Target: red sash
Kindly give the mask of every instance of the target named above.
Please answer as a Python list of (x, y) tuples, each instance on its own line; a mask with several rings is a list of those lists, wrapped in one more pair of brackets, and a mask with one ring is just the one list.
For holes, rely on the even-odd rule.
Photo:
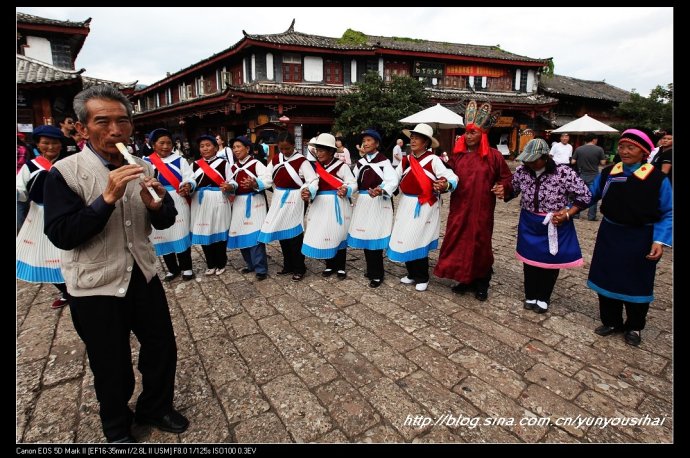
[(37, 156), (33, 161), (47, 171), (48, 171), (52, 168), (52, 164), (49, 160), (42, 156)]
[(431, 179), (425, 174), (423, 169), (416, 157), (413, 154), (408, 155), (410, 164), (411, 172), (422, 190), (422, 192), (418, 197), (418, 201), (421, 205), (428, 203), (431, 207), (437, 200), (433, 193), (433, 185)]
[(175, 189), (179, 191), (180, 181), (177, 177), (166, 165), (156, 152), (149, 156), (149, 159), (151, 162), (159, 172)]
[(203, 159), (196, 160), (196, 162), (206, 175), (219, 186), (223, 184), (225, 180), (220, 174), (219, 172), (214, 169)]
[(324, 167), (317, 161), (315, 164), (316, 171), (320, 178), (322, 179), (332, 187), (336, 189), (340, 188), (343, 184), (343, 181), (326, 171)]

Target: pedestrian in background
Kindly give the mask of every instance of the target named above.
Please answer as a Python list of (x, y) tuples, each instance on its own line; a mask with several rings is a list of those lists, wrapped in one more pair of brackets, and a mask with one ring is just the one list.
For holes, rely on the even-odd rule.
[[(576, 167), (580, 177), (589, 188), (599, 174), (599, 166), (605, 166), (607, 161), (603, 148), (597, 146), (598, 140), (595, 134), (589, 133), (583, 137), (586, 143), (575, 150), (571, 159), (571, 164)], [(597, 204), (593, 203), (588, 209), (588, 221), (597, 221)], [(579, 218), (579, 214), (573, 214), (572, 218)]]

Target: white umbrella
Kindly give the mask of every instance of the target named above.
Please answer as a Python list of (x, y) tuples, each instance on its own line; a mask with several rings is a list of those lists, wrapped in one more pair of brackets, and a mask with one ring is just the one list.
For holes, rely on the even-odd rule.
[(552, 133), (591, 133), (596, 134), (617, 133), (619, 131), (585, 114), (585, 115), (560, 127), (560, 128), (553, 130)]
[(412, 124), (425, 123), (437, 129), (447, 129), (459, 127), (464, 127), (463, 118), (459, 115), (451, 110), (437, 103), (436, 105), (399, 120), (399, 122), (406, 124)]

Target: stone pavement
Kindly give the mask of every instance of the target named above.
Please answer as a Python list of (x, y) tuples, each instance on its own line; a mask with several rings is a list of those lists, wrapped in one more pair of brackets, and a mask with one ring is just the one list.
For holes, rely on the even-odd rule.
[[(494, 234), (495, 270), (487, 302), (478, 302), (471, 293), (459, 296), (450, 291), (451, 281), (433, 278), (426, 293), (398, 283), (405, 267), (386, 261), (387, 276), (383, 286), (372, 290), (363, 276), (364, 260), (362, 251), (348, 250), (348, 279), (321, 278), (322, 262), (307, 259), (308, 274), (299, 284), (277, 275), (282, 259), (277, 241), (269, 246), (269, 278), (262, 282), (238, 272), (243, 265), (239, 251), (230, 252), (229, 268), (223, 275), (165, 284), (179, 347), (175, 404), (192, 422), (187, 432), (177, 435), (135, 425), (133, 432), (137, 440), (149, 442), (375, 442), (559, 442), (673, 442), (672, 289), (673, 251), (667, 249), (658, 267), (655, 294), (640, 348), (626, 346), (621, 335), (602, 338), (592, 332), (599, 323), (596, 295), (584, 285), (599, 222), (576, 221), (586, 267), (561, 271), (548, 313), (541, 315), (523, 309), (522, 265), (514, 257), (519, 198), (507, 204), (498, 202)], [(57, 294), (54, 287), (17, 282), (17, 363), (16, 442), (103, 442), (92, 377), (83, 346), (72, 326), (69, 308), (54, 312), (49, 306)], [(584, 421), (613, 421), (605, 426), (564, 424), (578, 417)], [(206, 268), (199, 249), (193, 249), (196, 273)], [(647, 419), (644, 426), (626, 424), (631, 417)], [(661, 425), (647, 424), (656, 417), (664, 419)], [(449, 206), (444, 202), (442, 229)], [(132, 338), (135, 362), (138, 346)], [(430, 261), (435, 266), (438, 250)]]

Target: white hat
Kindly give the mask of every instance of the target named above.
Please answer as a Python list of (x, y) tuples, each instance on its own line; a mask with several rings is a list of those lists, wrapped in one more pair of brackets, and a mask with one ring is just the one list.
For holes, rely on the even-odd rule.
[(403, 129), (402, 132), (408, 137), (410, 137), (411, 133), (416, 133), (430, 139), (432, 143), (431, 144), (432, 147), (435, 148), (439, 147), (439, 143), (437, 139), (433, 137), (433, 131), (432, 127), (426, 124), (420, 123), (412, 130), (407, 129)]
[(328, 133), (322, 133), (317, 137), (315, 141), (309, 143), (308, 145), (313, 147), (322, 146), (334, 149), (335, 151), (337, 148), (335, 142), (335, 137)]

